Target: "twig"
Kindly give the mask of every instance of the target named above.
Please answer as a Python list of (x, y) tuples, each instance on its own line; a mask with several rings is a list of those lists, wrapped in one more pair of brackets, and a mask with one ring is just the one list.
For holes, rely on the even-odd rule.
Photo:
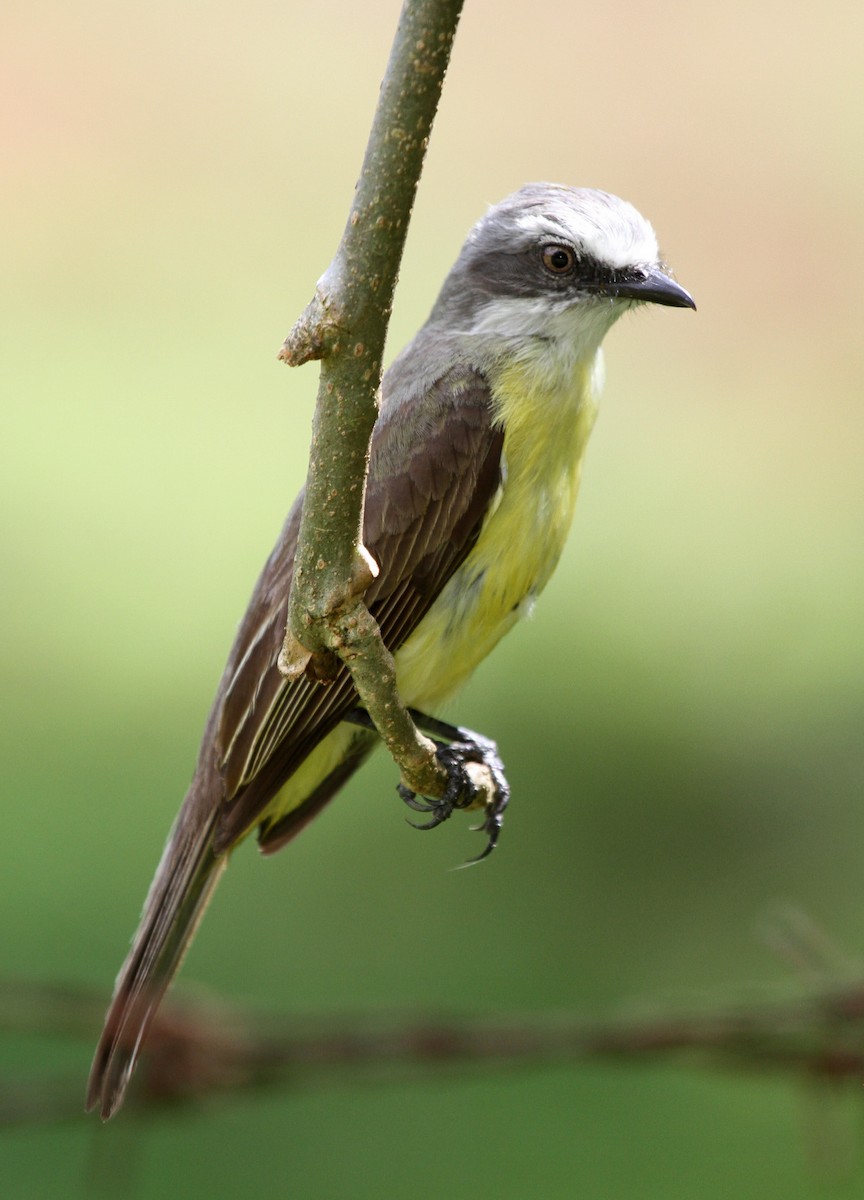
[[(508, 1070), (525, 1066), (570, 1066), (583, 1061), (641, 1062), (672, 1057), (694, 1065), (763, 1072), (781, 1070), (811, 1081), (849, 1082), (859, 1090), (864, 1073), (864, 979), (771, 1004), (742, 1003), (699, 1014), (657, 1014), (592, 1022), (567, 1013), (553, 1017), (536, 1014), (474, 1018), (398, 1016), (311, 1021), (296, 1016), (273, 1018), (204, 1000), (167, 1003), (153, 1024), (132, 1104), (140, 1113), (185, 1100), (260, 1088), (316, 1086), (335, 1077), (392, 1078), (473, 1064)], [(4, 980), (0, 989), (0, 1031), (89, 1038), (101, 1019), (102, 995)], [(80, 1080), (38, 1079), (32, 1073), (0, 1085), (0, 1126), (49, 1120), (80, 1114)]]
[(305, 671), (322, 680), (333, 674), (336, 654), (350, 669), (359, 697), (401, 770), (403, 781), (414, 791), (434, 798), (442, 795), (448, 778), (434, 756), (434, 745), (417, 730), (398, 697), (392, 657), (384, 646), (376, 623), (363, 602), (363, 593), (378, 571), (361, 540), (365, 480), (387, 324), (411, 210), (463, 0), (405, 0), (351, 210), (337, 254), (317, 285), (315, 296), (284, 343), (279, 357), (291, 366), (320, 358), (321, 370), (303, 512), (280, 669), (291, 679)]

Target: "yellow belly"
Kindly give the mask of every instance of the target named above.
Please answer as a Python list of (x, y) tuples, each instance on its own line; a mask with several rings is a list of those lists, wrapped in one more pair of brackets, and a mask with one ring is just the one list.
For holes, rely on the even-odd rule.
[(503, 452), (504, 482), (471, 552), (441, 593), (425, 618), (396, 655), (397, 675), (403, 701), (411, 707), (432, 710), (463, 683), (520, 616), (527, 614), (556, 567), (572, 522), (580, 479), (583, 454), (598, 409), (591, 388), (591, 368), (576, 371), (567, 391), (527, 386), (531, 373), (526, 366), (515, 366), (500, 374), (494, 383), (495, 403), (506, 430)]

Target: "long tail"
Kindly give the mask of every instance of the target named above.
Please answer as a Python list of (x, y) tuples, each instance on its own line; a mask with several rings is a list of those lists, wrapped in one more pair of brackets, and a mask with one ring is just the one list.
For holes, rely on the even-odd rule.
[(141, 1046), (160, 1002), (179, 966), (229, 856), (212, 853), (214, 817), (196, 830), (194, 796), (190, 793), (176, 821), (146, 900), (141, 922), (130, 952), (120, 972), (89, 1076), (86, 1103), (88, 1110), (100, 1105), (103, 1119), (109, 1119), (121, 1104)]

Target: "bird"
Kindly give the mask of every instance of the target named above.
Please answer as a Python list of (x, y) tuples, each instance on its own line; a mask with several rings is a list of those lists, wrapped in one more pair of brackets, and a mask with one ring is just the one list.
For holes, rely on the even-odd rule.
[[(494, 742), (433, 716), (512, 627), (531, 610), (558, 562), (573, 517), (585, 451), (604, 381), (602, 340), (620, 315), (645, 303), (695, 309), (695, 303), (661, 258), (652, 226), (631, 204), (601, 190), (532, 182), (490, 208), (471, 229), (425, 324), (384, 374), (371, 442), (362, 539), (379, 569), (364, 598), (395, 661), (399, 695), (434, 741), (452, 784), (441, 800), (418, 797), (400, 784), (402, 799), (436, 826), (455, 809), (473, 806), (466, 764), (482, 760), (492, 772), (496, 793), (485, 808), (486, 855), (496, 845), (509, 792)], [(278, 670), (302, 506), (301, 491), (258, 580), (228, 658), (205, 728), (194, 774), (147, 895), (137, 933), (118, 977), (89, 1078), (86, 1103), (108, 1120), (121, 1105), (146, 1034), (234, 848), (255, 831), (263, 854), (275, 853), (291, 841), (345, 784), (379, 741), (343, 665), (326, 686), (305, 675), (291, 681)]]

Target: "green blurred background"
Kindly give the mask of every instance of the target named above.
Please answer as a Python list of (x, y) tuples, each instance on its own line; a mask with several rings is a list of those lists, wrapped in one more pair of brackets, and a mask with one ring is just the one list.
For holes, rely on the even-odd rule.
[[(648, 216), (700, 312), (646, 311), (618, 326), (607, 341), (608, 382), (570, 547), (532, 622), (517, 631), (467, 689), (450, 715), (499, 738), (515, 795), (500, 852), (481, 869), (448, 872), (476, 847), (463, 819), (427, 837), (408, 829), (383, 756), (286, 853), (264, 863), (249, 845), (235, 857), (183, 971), (183, 985), (286, 1012), (567, 1010), (586, 1013), (722, 1005), (751, 981), (783, 996), (797, 983), (756, 932), (777, 899), (801, 906), (855, 955), (862, 949), (864, 710), (861, 265), (864, 252), (861, 63), (864, 11), (857, 3), (599, 4), (468, 0), (418, 199), (391, 331), (394, 352), (422, 322), (468, 227), (491, 203), (531, 178), (600, 186), (629, 198)], [(195, 757), (198, 739), (237, 619), (304, 472), (316, 371), (283, 369), (274, 356), (340, 235), (397, 15), (396, 0), (305, 4), (80, 0), (6, 0), (0, 45), (2, 348), (0, 356), (4, 839), (0, 957), (3, 975), (103, 988), (106, 999)], [(6, 1132), (0, 1147), (0, 1183), (7, 1198), (91, 1195), (94, 1159), (120, 1162), (118, 1196), (742, 1198), (861, 1194), (862, 1168), (828, 1153), (839, 1127), (855, 1141), (856, 1098), (838, 1112), (801, 1081), (692, 1072), (673, 1065), (524, 1071), (235, 1098), (145, 1121), (125, 1113), (107, 1128), (75, 1111), (65, 1123)], [(7, 1040), (0, 1047), (8, 1073), (78, 1071), (83, 1089), (93, 1041)]]

